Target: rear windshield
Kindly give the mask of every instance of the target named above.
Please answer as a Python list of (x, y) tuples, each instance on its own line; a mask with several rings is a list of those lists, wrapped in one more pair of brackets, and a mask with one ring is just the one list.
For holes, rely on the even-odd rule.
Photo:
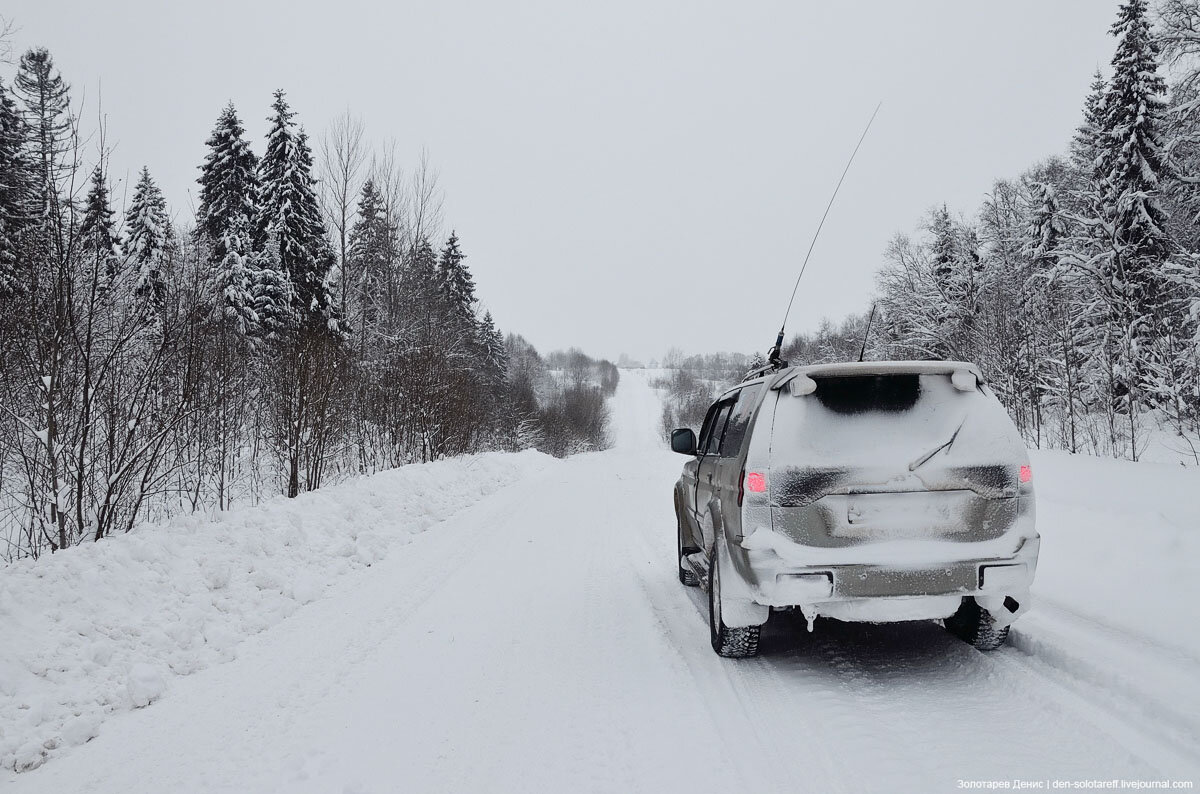
[(914, 373), (862, 376), (818, 377), (814, 379), (817, 385), (815, 395), (824, 407), (837, 414), (857, 414), (875, 411), (891, 412), (908, 411), (917, 403), (921, 390), (919, 376)]
[(932, 462), (919, 466), (924, 471), (935, 465), (988, 465), (1023, 460), (1023, 443), (1001, 405), (991, 393), (980, 388), (964, 392), (954, 387), (948, 374), (899, 373), (880, 375), (813, 377), (818, 385), (812, 394), (796, 395), (781, 389), (773, 417), (771, 454), (772, 466), (796, 466), (808, 469), (884, 467), (906, 475), (910, 465), (932, 449), (941, 449)]

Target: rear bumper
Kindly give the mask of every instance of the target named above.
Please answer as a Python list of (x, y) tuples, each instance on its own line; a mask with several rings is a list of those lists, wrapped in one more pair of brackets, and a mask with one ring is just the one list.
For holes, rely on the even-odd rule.
[[(907, 561), (903, 564), (869, 564), (863, 563), (798, 565), (771, 552), (753, 551), (748, 554), (749, 574), (747, 583), (756, 603), (776, 607), (803, 607), (806, 612), (825, 614), (851, 620), (902, 620), (945, 617), (941, 612), (965, 596), (977, 596), (990, 602), (1010, 597), (1024, 603), (1036, 571), (1040, 537), (1018, 539), (1015, 552), (1005, 555), (992, 555), (927, 563)], [(895, 601), (891, 606), (880, 605), (879, 609), (859, 609), (849, 604), (867, 601)], [(920, 614), (926, 608), (929, 615)]]

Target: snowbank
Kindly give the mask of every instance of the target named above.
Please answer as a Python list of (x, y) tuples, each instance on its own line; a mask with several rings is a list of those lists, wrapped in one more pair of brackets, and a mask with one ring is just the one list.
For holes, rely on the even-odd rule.
[(499, 489), (550, 464), (548, 457), (532, 451), (518, 454), (491, 453), (388, 471), (288, 500), (283, 498), (211, 517), (182, 516), (161, 525), (145, 525), (131, 534), (0, 568), (0, 768), (33, 769), (61, 749), (93, 739), (108, 713), (149, 705), (168, 691), (173, 676), (187, 675), (235, 657), (239, 643), (289, 617), (303, 605), (318, 599), (334, 579), (381, 559), (390, 549)]
[(1200, 658), (1200, 634), (1194, 628), (1197, 605), (1200, 601), (1200, 468), (1161, 463), (1133, 462), (1051, 451), (1030, 451), (1037, 497), (1037, 524), (1042, 540), (1037, 575), (1033, 590), (1036, 602), (1039, 598), (1084, 617)]

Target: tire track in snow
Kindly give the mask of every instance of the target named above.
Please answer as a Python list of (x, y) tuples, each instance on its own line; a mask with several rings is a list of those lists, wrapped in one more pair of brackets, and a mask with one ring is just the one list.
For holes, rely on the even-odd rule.
[[(1129, 646), (1141, 646), (1154, 651), (1153, 658), (1160, 659), (1179, 665), (1190, 665), (1200, 670), (1200, 657), (1187, 649), (1179, 646), (1166, 644), (1146, 633), (1138, 632), (1126, 627), (1107, 623), (1098, 618), (1073, 609), (1057, 600), (1037, 593), (1035, 583), (1034, 592), (1036, 612), (1030, 612), (1039, 616), (1053, 617), (1056, 621), (1066, 621), (1082, 627), (1087, 626), (1088, 630), (1111, 640), (1117, 644)], [(1026, 624), (1022, 622), (1013, 625), (1018, 628)]]
[(1082, 720), (1097, 730), (1110, 736), (1119, 746), (1148, 765), (1156, 775), (1178, 779), (1194, 779), (1200, 771), (1200, 755), (1195, 746), (1182, 743), (1177, 737), (1163, 731), (1151, 720), (1132, 718), (1139, 709), (1130, 703), (1109, 703), (1087, 682), (1057, 670), (1015, 648), (1004, 648), (987, 658), (987, 663), (1010, 673), (1037, 688), (1039, 692), (1071, 712), (1074, 718)]
[(1177, 767), (1200, 769), (1200, 692), (1195, 685), (1200, 669), (1184, 651), (1148, 642), (1114, 627), (1091, 620), (1072, 611), (1038, 601), (1039, 611), (1026, 615), (1010, 634), (1009, 645), (996, 656), (1074, 695), (1084, 697), (1090, 705), (1111, 715), (1105, 724), (1125, 726), (1121, 736), (1134, 729), (1148, 738), (1142, 745), (1151, 748), (1150, 757)]
[[(649, 605), (671, 605), (668, 614), (661, 606), (655, 608), (655, 618), (676, 658), (685, 667), (712, 726), (723, 735), (730, 750), (729, 758), (738, 768), (742, 781), (764, 781), (746, 788), (770, 787), (779, 791), (794, 789), (800, 780), (807, 788), (840, 794), (864, 790), (860, 785), (849, 785), (822, 735), (815, 731), (804, 721), (805, 705), (793, 703), (790, 709), (779, 702), (795, 689), (789, 685), (782, 685), (767, 659), (732, 660), (717, 658), (709, 646), (706, 593), (699, 588), (684, 588), (674, 572), (674, 541), (668, 532), (669, 543), (651, 544), (649, 536), (657, 527), (647, 523), (644, 531), (631, 533), (630, 565), (640, 573), (637, 582)], [(814, 780), (812, 761), (815, 755), (821, 775)], [(657, 560), (656, 564), (646, 565), (646, 560)]]

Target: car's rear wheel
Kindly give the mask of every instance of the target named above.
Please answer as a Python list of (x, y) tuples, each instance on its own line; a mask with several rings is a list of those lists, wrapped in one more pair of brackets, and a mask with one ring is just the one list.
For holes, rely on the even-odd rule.
[(997, 627), (991, 613), (979, 606), (974, 598), (966, 597), (955, 614), (943, 620), (946, 628), (953, 634), (981, 651), (989, 651), (997, 649), (1006, 641), (1009, 631), (1009, 626)]
[(709, 586), (710, 638), (714, 651), (720, 656), (730, 658), (746, 658), (756, 656), (758, 652), (761, 625), (731, 628), (725, 625), (722, 618), (721, 598), (720, 565), (715, 552), (709, 575)]
[(682, 518), (677, 510), (677, 553), (678, 575), (680, 581), (684, 586), (694, 587), (699, 585), (699, 578), (684, 559), (686, 554), (693, 553), (698, 550), (683, 546), (683, 529)]

